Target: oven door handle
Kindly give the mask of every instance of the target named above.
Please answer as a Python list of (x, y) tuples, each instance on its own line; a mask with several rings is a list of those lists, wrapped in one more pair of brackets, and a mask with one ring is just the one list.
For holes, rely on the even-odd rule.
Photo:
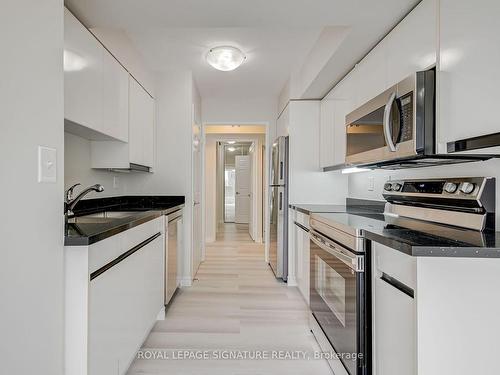
[(383, 123), (384, 136), (386, 143), (389, 148), (391, 152), (396, 152), (396, 146), (392, 139), (391, 127), (392, 117), (392, 107), (396, 99), (396, 92), (392, 92), (386, 105), (384, 110)]
[(310, 232), (310, 239), (318, 246), (322, 249), (326, 251), (340, 260), (353, 270), (357, 272), (364, 272), (364, 256), (359, 256), (351, 253), (346, 250), (343, 251), (338, 249), (334, 244), (329, 241), (324, 239), (318, 235)]

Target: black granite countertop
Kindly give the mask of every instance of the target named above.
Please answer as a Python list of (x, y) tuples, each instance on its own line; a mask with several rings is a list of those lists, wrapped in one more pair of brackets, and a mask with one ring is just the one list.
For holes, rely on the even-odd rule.
[(366, 200), (351, 198), (347, 198), (346, 203), (342, 205), (328, 204), (294, 204), (296, 203), (288, 204), (290, 208), (303, 213), (309, 215), (313, 213), (323, 213), (346, 212), (383, 212), (385, 203), (385, 201), (380, 201)]
[(489, 258), (500, 258), (500, 232), (489, 231), (485, 232), (480, 232), (451, 226), (411, 219), (391, 216), (378, 213), (355, 213), (346, 212), (342, 213), (313, 213), (313, 217), (325, 222), (336, 222), (343, 226), (348, 226), (357, 230), (367, 239), (387, 246), (412, 256), (443, 257), (466, 257)]
[(301, 212), (304, 214), (309, 215), (315, 213), (342, 212), (384, 212), (385, 201), (377, 201), (364, 199), (350, 198), (346, 198), (346, 204), (304, 204), (292, 203), (288, 206), (294, 210)]
[[(77, 222), (70, 222), (65, 224), (65, 246), (87, 246), (154, 219), (180, 209), (184, 206), (185, 198), (182, 196), (123, 196), (116, 197), (82, 200), (76, 206), (74, 211)], [(89, 217), (86, 215), (95, 215), (104, 212), (128, 212), (120, 217)], [(84, 220), (78, 222), (79, 218)]]

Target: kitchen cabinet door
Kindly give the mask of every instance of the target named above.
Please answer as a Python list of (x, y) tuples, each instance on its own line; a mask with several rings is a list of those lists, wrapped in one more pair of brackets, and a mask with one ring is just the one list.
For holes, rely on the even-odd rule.
[(310, 259), (309, 234), (303, 229), (297, 226), (297, 231), (296, 238), (297, 257), (298, 261), (297, 274), (298, 287), (307, 304), (309, 305), (309, 293), (310, 279), (309, 281), (310, 273)]
[[(500, 97), (499, 87), (500, 83), (500, 23), (498, 19), (500, 12), (500, 2), (493, 0), (480, 0), (476, 1), (460, 0), (440, 0), (440, 19), (439, 36), (440, 40), (439, 61), (439, 100), (438, 151), (445, 153), (447, 142), (499, 132), (500, 126), (497, 118), (491, 115), (493, 109), (497, 108)], [(479, 153), (483, 150), (474, 150), (474, 153)], [(492, 152), (485, 148), (483, 152)]]
[(320, 108), (320, 145), (319, 143), (320, 151), (320, 167), (322, 168), (334, 165), (335, 164), (334, 155), (335, 157), (334, 120), (335, 104), (333, 100), (329, 100), (326, 98), (321, 101)]
[(355, 95), (356, 107), (360, 106), (382, 92), (387, 88), (387, 57), (388, 47), (386, 38), (381, 41), (365, 58), (356, 65), (356, 70), (352, 73), (357, 83), (357, 87)]
[[(373, 344), (373, 365), (374, 375), (411, 375), (417, 373), (417, 323), (416, 302), (414, 297), (416, 293), (416, 263), (415, 258), (383, 245), (372, 242), (372, 302)], [(406, 294), (404, 290), (413, 296)]]
[(116, 139), (124, 142), (128, 142), (128, 116), (129, 84), (128, 80), (129, 74), (109, 52), (104, 51), (103, 56), (103, 75), (102, 79), (103, 95), (103, 132), (108, 135)]
[(102, 106), (103, 102), (102, 84), (103, 68), (103, 54), (104, 48), (88, 30), (65, 8), (64, 13), (64, 112), (65, 120), (101, 133), (103, 132)]
[(332, 103), (333, 119), (333, 163), (329, 165), (339, 165), (345, 163), (346, 140), (345, 116), (356, 108), (355, 102), (357, 79), (356, 70), (353, 70), (341, 81), (331, 91), (324, 100), (328, 100)]
[(164, 265), (164, 237), (160, 236), (122, 261), (101, 274), (90, 282), (89, 293), (88, 347), (89, 355), (88, 363), (89, 373), (94, 375), (125, 374), (141, 344), (147, 336), (155, 320), (163, 305)]
[(382, 280), (378, 277), (375, 281), (375, 311), (374, 315), (375, 339), (374, 343), (375, 351), (375, 375), (399, 375), (403, 374), (408, 375), (416, 374), (416, 320), (415, 303), (414, 299)]
[(387, 39), (386, 58), (386, 77), (387, 83), (386, 88), (396, 84), (410, 75), (418, 71), (427, 69), (433, 66), (436, 62), (437, 40), (437, 0), (424, 0), (397, 25), (386, 38)]
[(129, 78), (129, 151), (130, 163), (151, 167), (153, 166), (154, 158), (154, 145), (155, 113), (154, 100), (131, 75)]

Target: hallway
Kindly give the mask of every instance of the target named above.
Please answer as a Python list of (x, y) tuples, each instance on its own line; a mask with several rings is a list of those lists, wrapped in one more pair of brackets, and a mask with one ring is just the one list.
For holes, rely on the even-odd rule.
[[(219, 228), (217, 241), (206, 245), (206, 260), (200, 267), (192, 287), (180, 290), (169, 309), (165, 320), (157, 322), (130, 369), (129, 374), (267, 374), (332, 374), (326, 361), (312, 358), (318, 346), (308, 327), (308, 315), (305, 303), (297, 290), (277, 281), (269, 267), (264, 261), (264, 245), (251, 242), (246, 225), (226, 224)], [(269, 355), (268, 360), (234, 360), (213, 358), (225, 350), (236, 355)], [(300, 351), (306, 354), (296, 354), (301, 358), (305, 355), (311, 359), (272, 359), (273, 351), (285, 351), (289, 353)], [(208, 355), (210, 359), (195, 359), (193, 355)], [(179, 355), (192, 357), (188, 359), (181, 359)]]

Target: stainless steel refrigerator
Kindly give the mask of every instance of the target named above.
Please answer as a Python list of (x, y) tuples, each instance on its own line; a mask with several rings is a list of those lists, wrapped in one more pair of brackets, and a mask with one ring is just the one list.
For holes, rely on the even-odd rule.
[(274, 142), (272, 146), (271, 157), (270, 188), (269, 190), (270, 204), (269, 210), (270, 214), (270, 235), (269, 258), (269, 263), (276, 277), (281, 278), (286, 282), (288, 274), (288, 137), (278, 137)]

